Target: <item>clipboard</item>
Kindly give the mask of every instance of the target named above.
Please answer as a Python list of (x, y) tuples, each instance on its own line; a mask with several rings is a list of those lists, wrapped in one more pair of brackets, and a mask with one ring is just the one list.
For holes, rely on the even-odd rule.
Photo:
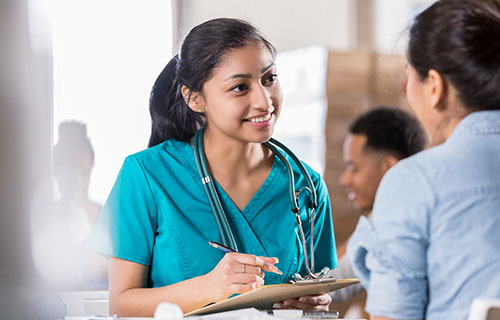
[(359, 279), (337, 279), (332, 281), (308, 283), (292, 283), (273, 285), (265, 285), (262, 287), (227, 299), (184, 314), (184, 316), (201, 315), (238, 309), (246, 308), (271, 309), (274, 303), (289, 298), (296, 298), (302, 296), (323, 294), (333, 291), (355, 284), (359, 283)]

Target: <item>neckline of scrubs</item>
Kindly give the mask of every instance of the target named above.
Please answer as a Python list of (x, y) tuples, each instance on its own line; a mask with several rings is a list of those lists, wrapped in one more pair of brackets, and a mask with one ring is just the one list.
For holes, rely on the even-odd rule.
[(259, 213), (259, 206), (262, 206), (266, 197), (268, 197), (271, 193), (267, 191), (280, 179), (276, 179), (278, 171), (277, 162), (281, 160), (275, 156), (274, 157), (273, 165), (270, 172), (262, 185), (260, 186), (258, 190), (244, 208), (240, 211), (238, 208), (217, 181), (214, 179), (219, 195), (224, 199), (223, 201), (231, 206), (230, 210), (239, 212), (247, 218), (251, 219), (254, 216)]
[[(239, 210), (238, 208), (220, 185), (214, 177), (214, 180), (219, 196), (223, 198), (222, 201), (230, 206), (230, 211), (235, 211), (250, 219), (260, 211), (256, 210), (261, 205), (266, 201), (262, 201), (271, 193), (267, 192), (279, 179), (276, 179), (278, 173), (284, 170), (279, 170), (280, 168), (279, 164), (281, 161), (275, 154), (270, 172), (264, 182), (243, 209), (244, 210)], [(187, 142), (175, 141), (179, 143), (178, 148), (188, 148), (189, 152), (179, 152), (178, 154), (184, 156), (185, 163), (188, 164), (195, 176), (199, 179), (198, 170), (194, 158), (194, 151), (191, 145)]]
[[(215, 182), (216, 187), (221, 200), (227, 211), (226, 213), (231, 222), (236, 226), (238, 241), (241, 245), (240, 251), (258, 256), (271, 256), (269, 251), (268, 244), (263, 242), (253, 226), (255, 218), (260, 214), (273, 214), (272, 209), (267, 207), (273, 199), (269, 199), (277, 194), (269, 191), (275, 188), (277, 183), (284, 183), (284, 190), (288, 191), (287, 185), (288, 179), (286, 168), (283, 162), (275, 155), (272, 167), (268, 176), (256, 193), (241, 212), (221, 187)], [(175, 141), (171, 146), (171, 152), (176, 153), (192, 175), (195, 181), (199, 181), (199, 188), (204, 193), (194, 158), (194, 151), (188, 142)], [(267, 275), (268, 280), (276, 278), (273, 283), (283, 283), (290, 275), (298, 270), (298, 256), (294, 254), (289, 263), (290, 272), (286, 272), (284, 276), (272, 274)], [(280, 259), (285, 262), (290, 259)]]

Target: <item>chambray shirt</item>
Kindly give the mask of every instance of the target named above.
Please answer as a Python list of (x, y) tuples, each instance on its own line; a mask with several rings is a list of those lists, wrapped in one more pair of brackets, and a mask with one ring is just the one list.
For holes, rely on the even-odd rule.
[(477, 297), (500, 298), (500, 111), (483, 111), (472, 113), (463, 119), (445, 143), (401, 161), (384, 176), (376, 196), (372, 224), (364, 218), (360, 220), (348, 247), (348, 254), (353, 264), (354, 271), (368, 291), (367, 311), (374, 315), (400, 319), (467, 319), (472, 300)]

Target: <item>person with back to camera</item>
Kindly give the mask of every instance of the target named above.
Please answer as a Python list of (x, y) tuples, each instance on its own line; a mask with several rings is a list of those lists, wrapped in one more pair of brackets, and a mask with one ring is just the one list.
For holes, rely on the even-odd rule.
[(468, 310), (475, 297), (500, 298), (500, 41), (500, 0), (442, 0), (436, 2), (416, 17), (411, 27), (407, 54), (408, 66), (407, 98), (435, 146), (396, 164), (383, 178), (376, 196), (371, 223), (362, 217), (348, 246), (348, 254), (354, 269), (368, 292), (366, 310), (377, 319), (467, 319)]
[[(376, 192), (380, 182), (385, 173), (399, 161), (415, 154), (423, 150), (426, 144), (425, 135), (417, 119), (407, 112), (397, 108), (378, 106), (358, 116), (349, 127), (349, 133), (344, 141), (343, 154), (345, 168), (339, 180), (340, 184), (347, 189), (349, 200), (353, 202), (354, 207), (369, 217), (372, 210)], [(345, 245), (339, 246), (339, 267), (329, 272), (337, 279), (348, 278), (357, 278), (347, 256), (340, 253), (345, 250)], [(347, 301), (363, 291), (361, 283), (329, 293), (334, 303)]]
[[(152, 132), (148, 149), (130, 156), (126, 159), (97, 223), (100, 231), (94, 233), (92, 247), (111, 256), (109, 292), (110, 313), (122, 316), (150, 316), (161, 301), (178, 304), (185, 313), (238, 293), (247, 292), (264, 284), (264, 270), (266, 284), (284, 283), (296, 272), (305, 274), (301, 244), (296, 235), (295, 217), (290, 210), (288, 178), (284, 162), (261, 143), (269, 140), (281, 111), (282, 94), (274, 61), (275, 49), (255, 28), (246, 22), (234, 19), (213, 19), (193, 28), (185, 38), (179, 54), (174, 56), (158, 77), (151, 93), (150, 108), (152, 119)], [(217, 181), (216, 189), (241, 253), (224, 253), (209, 246), (208, 241), (221, 242), (221, 236), (195, 163), (194, 144), (200, 136), (210, 175)], [(308, 167), (318, 196), (314, 230), (315, 247), (317, 252), (316, 266), (335, 268), (337, 263), (328, 192), (321, 176)], [(328, 294), (283, 300), (280, 307), (319, 310), (327, 310), (331, 300)], [(299, 187), (306, 184), (295, 162), (290, 161)], [(310, 233), (307, 212), (300, 211), (306, 236)], [(280, 276), (276, 266), (277, 262), (284, 274)]]

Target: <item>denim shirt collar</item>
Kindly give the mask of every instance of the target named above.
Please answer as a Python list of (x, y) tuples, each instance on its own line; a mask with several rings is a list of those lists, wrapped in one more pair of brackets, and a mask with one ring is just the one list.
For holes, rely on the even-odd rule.
[(455, 129), (451, 135), (448, 140), (453, 141), (455, 137), (464, 136), (488, 135), (495, 134), (500, 134), (500, 110), (492, 110), (490, 111), (479, 111), (473, 112), (465, 117), (458, 125)]

